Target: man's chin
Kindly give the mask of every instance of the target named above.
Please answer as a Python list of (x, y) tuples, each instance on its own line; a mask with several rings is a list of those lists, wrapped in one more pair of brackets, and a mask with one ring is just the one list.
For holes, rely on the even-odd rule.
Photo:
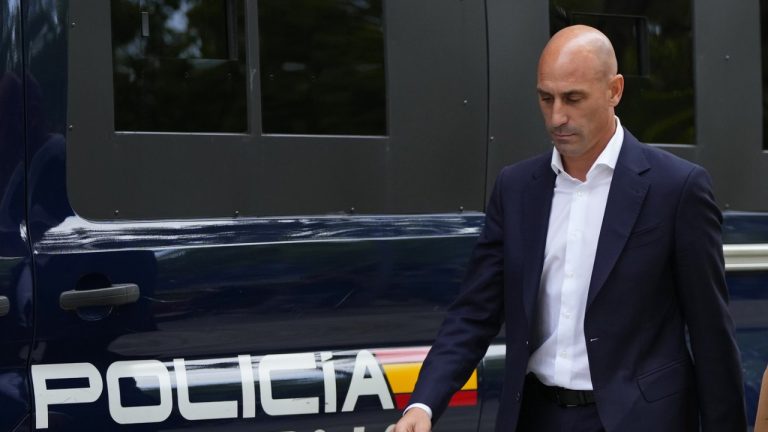
[(575, 141), (571, 138), (555, 138), (553, 137), (552, 141), (555, 146), (560, 153), (567, 153), (573, 150), (576, 145)]

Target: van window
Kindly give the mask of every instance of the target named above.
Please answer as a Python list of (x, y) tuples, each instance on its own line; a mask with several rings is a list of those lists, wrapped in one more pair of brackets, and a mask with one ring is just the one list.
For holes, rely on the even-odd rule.
[(487, 151), (488, 85), (487, 34), (483, 2), (348, 0), (82, 0), (68, 3), (68, 19), (77, 24), (68, 27), (67, 187), (72, 208), (82, 217), (93, 220), (139, 220), (339, 215), (447, 213), (483, 210)]
[(115, 129), (121, 131), (186, 132), (247, 132), (247, 123), (243, 7), (243, 0), (113, 0), (111, 4)]
[(609, 37), (616, 51), (620, 72), (625, 78), (625, 89), (623, 99), (616, 111), (622, 121), (641, 141), (650, 143), (695, 144), (695, 101), (693, 65), (693, 33), (690, 1), (669, 2), (665, 0), (651, 0), (640, 2), (573, 0), (550, 0), (551, 11), (550, 29), (553, 34), (567, 25), (583, 24), (598, 28)]
[(261, 89), (263, 133), (282, 134), (386, 135), (386, 104), (383, 19), (381, 0), (333, 0), (320, 2), (308, 0), (261, 0), (259, 4), (259, 25)]

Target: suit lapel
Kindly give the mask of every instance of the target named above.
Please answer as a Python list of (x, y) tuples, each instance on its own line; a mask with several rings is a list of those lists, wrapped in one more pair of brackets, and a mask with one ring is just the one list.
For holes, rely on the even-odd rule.
[(523, 208), (522, 231), (524, 264), (523, 269), (523, 302), (529, 325), (534, 322), (535, 306), (541, 279), (549, 220), (555, 182), (555, 175), (549, 163), (549, 159), (534, 172), (528, 187), (524, 188)]
[(587, 307), (589, 306), (602, 288), (624, 247), (639, 214), (649, 186), (648, 182), (640, 175), (650, 168), (641, 150), (641, 144), (625, 129), (625, 138), (613, 176), (599, 237), (588, 294)]

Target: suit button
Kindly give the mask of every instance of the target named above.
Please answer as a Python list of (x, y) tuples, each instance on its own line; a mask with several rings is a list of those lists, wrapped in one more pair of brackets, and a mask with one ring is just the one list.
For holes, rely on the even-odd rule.
[(515, 397), (515, 401), (518, 402), (520, 402), (521, 398), (521, 396), (520, 392), (517, 392)]

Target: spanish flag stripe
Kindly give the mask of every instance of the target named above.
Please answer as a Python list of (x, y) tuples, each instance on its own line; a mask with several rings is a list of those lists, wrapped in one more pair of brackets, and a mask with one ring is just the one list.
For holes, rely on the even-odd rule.
[(470, 377), (463, 387), (462, 386), (461, 390), (477, 390), (478, 386), (477, 377), (477, 369), (475, 369)]
[[(454, 394), (454, 395), (449, 402), (449, 407), (466, 406), (472, 406), (477, 405), (477, 391), (471, 390), (461, 391)], [(396, 405), (398, 410), (403, 410), (408, 406), (412, 395), (410, 393), (406, 394), (396, 394), (395, 399)]]
[(396, 405), (398, 410), (402, 410), (406, 408), (408, 406), (411, 396), (410, 392), (406, 394), (396, 394), (395, 397)]
[(477, 391), (472, 390), (468, 391), (460, 391), (455, 394), (450, 401), (449, 404), (450, 407), (463, 406), (472, 406), (477, 405)]
[(380, 363), (384, 364), (393, 363), (402, 363), (423, 362), (429, 350), (429, 347), (419, 347), (417, 348), (400, 348), (375, 350), (374, 353)]
[(386, 364), (382, 366), (389, 382), (392, 392), (396, 394), (409, 393), (413, 392), (422, 363), (395, 363), (393, 364)]
[[(397, 394), (413, 392), (418, 375), (422, 365), (421, 363), (394, 363), (382, 365), (393, 393)], [(477, 390), (477, 371), (476, 369), (461, 390)]]

